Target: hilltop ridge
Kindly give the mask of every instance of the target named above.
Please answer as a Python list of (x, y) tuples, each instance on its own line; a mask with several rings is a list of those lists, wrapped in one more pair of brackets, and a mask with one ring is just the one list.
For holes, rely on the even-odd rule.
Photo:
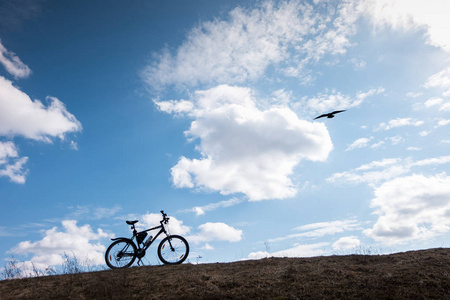
[(271, 258), (228, 263), (192, 264), (135, 267), (127, 269), (10, 280), (0, 281), (0, 299), (7, 299), (232, 299), (321, 299), (325, 298), (360, 299), (368, 298), (373, 299), (448, 299), (450, 292), (450, 248), (431, 249), (384, 255), (359, 255), (329, 256), (306, 258)]

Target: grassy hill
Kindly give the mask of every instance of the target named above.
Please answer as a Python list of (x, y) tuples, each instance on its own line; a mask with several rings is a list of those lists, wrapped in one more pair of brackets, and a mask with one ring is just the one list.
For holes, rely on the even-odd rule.
[(439, 248), (386, 255), (354, 255), (305, 258), (270, 258), (260, 260), (210, 264), (187, 264), (172, 266), (146, 266), (127, 269), (10, 280), (0, 281), (0, 299), (162, 299), (333, 299), (337, 298), (348, 299), (450, 299), (450, 248)]

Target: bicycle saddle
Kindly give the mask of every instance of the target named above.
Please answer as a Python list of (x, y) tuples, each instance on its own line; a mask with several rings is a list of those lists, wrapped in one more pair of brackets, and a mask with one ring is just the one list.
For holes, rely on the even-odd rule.
[(127, 221), (125, 222), (129, 225), (133, 225), (139, 221), (137, 220), (133, 220), (135, 221)]

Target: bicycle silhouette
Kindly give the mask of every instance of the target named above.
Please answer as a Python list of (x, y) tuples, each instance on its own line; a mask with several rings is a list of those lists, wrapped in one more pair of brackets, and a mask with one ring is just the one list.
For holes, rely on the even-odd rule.
[[(135, 227), (135, 225), (139, 220), (130, 221), (126, 221), (133, 231), (133, 236), (130, 238), (121, 237), (117, 238), (112, 238), (113, 242), (106, 251), (105, 256), (106, 264), (112, 269), (125, 268), (132, 265), (136, 258), (138, 258), (137, 264), (141, 265), (141, 259), (145, 256), (146, 251), (161, 234), (163, 233), (167, 236), (162, 239), (158, 247), (157, 252), (159, 259), (165, 264), (180, 264), (187, 259), (189, 252), (189, 245), (185, 238), (181, 236), (168, 234), (165, 227), (168, 223), (169, 219), (165, 213), (161, 211), (163, 218), (160, 222), (160, 225), (155, 227), (138, 232)], [(153, 237), (151, 235), (146, 241), (147, 231), (160, 229), (158, 233)], [(136, 239), (136, 245), (132, 240)]]

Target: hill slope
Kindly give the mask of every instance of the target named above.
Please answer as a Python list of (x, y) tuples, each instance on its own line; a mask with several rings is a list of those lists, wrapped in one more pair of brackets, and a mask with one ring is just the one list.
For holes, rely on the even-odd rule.
[(334, 256), (307, 258), (273, 258), (251, 261), (195, 265), (187, 264), (172, 266), (156, 266), (136, 267), (128, 269), (2, 281), (0, 283), (0, 299), (7, 299), (231, 299), (307, 299), (328, 298), (359, 299), (363, 298), (380, 299), (430, 298), (441, 299), (449, 299), (450, 293), (450, 248), (440, 248), (377, 256), (361, 255)]

